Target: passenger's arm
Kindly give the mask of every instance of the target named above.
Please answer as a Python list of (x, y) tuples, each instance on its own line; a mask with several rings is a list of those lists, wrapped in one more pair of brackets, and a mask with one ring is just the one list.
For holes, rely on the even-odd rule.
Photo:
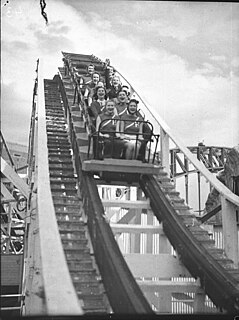
[[(101, 121), (101, 119), (99, 115), (96, 120), (96, 131), (98, 132), (100, 127)], [(106, 138), (109, 138), (110, 137), (109, 134), (103, 134), (100, 132), (99, 131), (99, 136)]]
[(88, 105), (90, 106), (92, 104), (94, 91), (92, 88), (89, 92), (88, 97)]
[(121, 122), (120, 126), (121, 138), (129, 140), (133, 139), (132, 138), (131, 136), (124, 133), (124, 129), (125, 125), (124, 121), (119, 121)]
[(144, 140), (143, 135), (143, 123), (141, 122), (139, 127), (139, 131), (138, 140)]
[(88, 97), (89, 93), (89, 89), (90, 88), (86, 87), (84, 95), (84, 96), (85, 101)]
[(122, 138), (122, 135), (120, 127), (121, 123), (120, 119), (119, 121), (118, 119), (116, 126), (116, 137), (118, 138)]

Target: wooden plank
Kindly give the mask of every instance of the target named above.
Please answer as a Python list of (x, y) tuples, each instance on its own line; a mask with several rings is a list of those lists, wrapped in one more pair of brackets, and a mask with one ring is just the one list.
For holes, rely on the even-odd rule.
[(98, 171), (116, 172), (129, 173), (150, 174), (158, 174), (161, 167), (151, 164), (145, 164), (138, 160), (131, 160), (111, 159), (107, 159), (109, 158), (102, 160), (85, 160), (82, 165), (83, 172), (84, 171)]
[(223, 234), (224, 246), (225, 252), (228, 258), (232, 260), (234, 263), (234, 267), (237, 268), (239, 267), (239, 258), (238, 237), (236, 213), (236, 207), (231, 203), (223, 197), (221, 197), (222, 215)]
[(29, 192), (29, 188), (25, 181), (22, 179), (20, 177), (6, 161), (1, 157), (1, 170), (2, 174), (8, 178), (13, 184), (13, 185), (17, 187), (22, 194), (27, 198), (28, 198)]
[(132, 272), (135, 277), (147, 277), (145, 278), (154, 277), (158, 277), (163, 279), (173, 277), (185, 276), (186, 277), (191, 277), (190, 273), (187, 270), (180, 262), (177, 258), (169, 254), (159, 254), (155, 255), (149, 254), (140, 254), (134, 253), (136, 254), (124, 254), (125, 259)]
[(150, 204), (149, 200), (143, 201), (122, 200), (102, 200), (103, 206), (106, 207), (118, 207), (127, 208), (131, 208), (138, 209), (136, 208), (145, 209), (150, 209)]
[(196, 292), (199, 286), (198, 285), (195, 281), (190, 280), (186, 281), (179, 281), (161, 280), (157, 281), (145, 280), (138, 280), (137, 282), (143, 291), (152, 292), (163, 292), (161, 293), (168, 292), (175, 292), (179, 293), (190, 292)]
[(16, 201), (15, 199), (10, 192), (2, 182), (1, 183), (1, 194), (2, 194), (4, 198), (0, 200), (6, 200), (6, 199), (10, 201)]
[(4, 286), (19, 286), (21, 281), (21, 266), (23, 262), (23, 255), (21, 254), (17, 255), (13, 254), (2, 254), (1, 257), (1, 285)]
[(125, 224), (111, 223), (110, 226), (114, 233), (131, 233), (138, 234), (142, 233), (153, 234), (157, 234), (164, 235), (164, 233), (161, 224), (160, 226), (144, 225), (144, 226), (137, 224)]
[(138, 212), (134, 209), (130, 209), (117, 223), (121, 224), (125, 224), (130, 223), (130, 221), (134, 218), (137, 213)]

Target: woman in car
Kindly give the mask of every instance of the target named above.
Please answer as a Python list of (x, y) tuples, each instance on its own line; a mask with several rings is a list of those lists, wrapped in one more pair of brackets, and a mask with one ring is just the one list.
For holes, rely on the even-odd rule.
[(106, 104), (107, 97), (106, 90), (105, 88), (101, 86), (97, 86), (95, 90), (95, 93), (93, 97), (94, 99), (90, 106), (89, 105), (88, 110), (90, 117), (91, 117), (93, 122), (97, 119), (97, 116), (103, 112), (105, 108)]
[(127, 111), (127, 106), (128, 98), (126, 92), (127, 91), (121, 90), (120, 90), (117, 95), (116, 109), (119, 116), (120, 117), (122, 117)]
[(121, 116), (120, 128), (121, 138), (125, 140), (125, 158), (128, 159), (137, 159), (137, 158), (141, 144), (141, 141), (143, 141), (143, 119), (142, 117), (138, 115), (137, 109), (138, 101), (135, 99), (131, 99), (127, 107), (127, 111)]
[(125, 144), (123, 140), (120, 139), (120, 134), (116, 132), (116, 129), (120, 120), (118, 116), (115, 111), (115, 104), (114, 100), (106, 100), (105, 111), (99, 114), (96, 120), (96, 132), (98, 132), (98, 138), (99, 136), (98, 145), (98, 153), (97, 158), (120, 158), (122, 152)]
[(116, 75), (115, 75), (112, 80), (112, 86), (111, 84), (109, 91), (108, 89), (108, 93), (109, 99), (111, 99), (116, 98), (118, 93), (121, 89), (121, 84), (120, 77)]

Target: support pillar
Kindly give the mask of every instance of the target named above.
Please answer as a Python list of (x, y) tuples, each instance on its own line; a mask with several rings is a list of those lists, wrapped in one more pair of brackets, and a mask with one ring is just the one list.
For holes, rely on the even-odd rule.
[(238, 268), (239, 256), (238, 249), (238, 234), (236, 216), (236, 209), (235, 205), (234, 205), (225, 199), (226, 198), (221, 197), (222, 213), (222, 220), (223, 236), (225, 253), (229, 259), (233, 260), (234, 264), (235, 267)]
[(165, 169), (166, 173), (167, 172), (169, 176), (170, 174), (170, 162), (169, 145), (169, 137), (167, 133), (161, 128), (160, 129), (160, 137), (161, 155), (161, 159), (162, 165)]

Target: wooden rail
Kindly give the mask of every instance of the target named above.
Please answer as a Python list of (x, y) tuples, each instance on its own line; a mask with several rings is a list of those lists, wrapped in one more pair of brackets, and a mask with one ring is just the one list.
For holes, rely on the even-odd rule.
[[(37, 177), (35, 182), (37, 185), (37, 208), (36, 212), (39, 222), (38, 227), (34, 232), (39, 238), (40, 261), (38, 266), (35, 266), (35, 270), (38, 267), (42, 274), (43, 284), (45, 311), (41, 311), (47, 315), (81, 315), (83, 312), (74, 288), (71, 279), (66, 262), (58, 229), (52, 197), (50, 187), (47, 143), (45, 112), (45, 104), (42, 72), (43, 70), (42, 59), (39, 66), (38, 95), (38, 124), (37, 153), (36, 166)], [(30, 310), (26, 310), (27, 315), (34, 314), (35, 305), (29, 305)], [(33, 292), (35, 288), (30, 288)], [(31, 246), (30, 242), (27, 246)]]

